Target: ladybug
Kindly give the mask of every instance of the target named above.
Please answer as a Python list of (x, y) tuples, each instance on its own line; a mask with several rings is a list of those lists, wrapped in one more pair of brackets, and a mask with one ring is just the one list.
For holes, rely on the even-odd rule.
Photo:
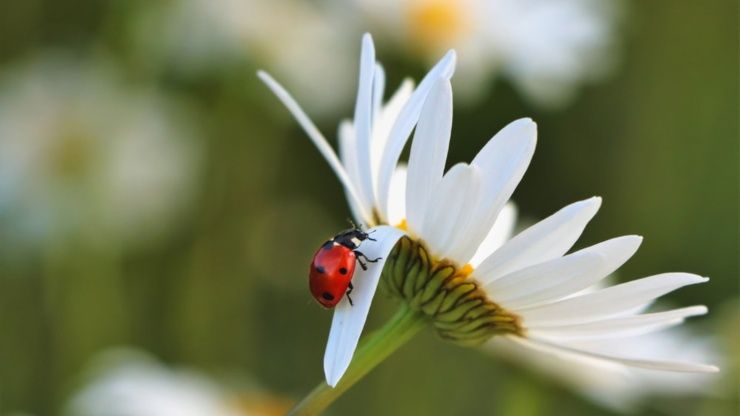
[(336, 235), (324, 243), (314, 255), (309, 272), (309, 285), (311, 293), (318, 303), (326, 308), (334, 308), (346, 294), (351, 306), (353, 304), (350, 294), (354, 288), (351, 282), (355, 269), (356, 261), (363, 270), (367, 270), (367, 262), (376, 263), (380, 258), (370, 259), (357, 249), (364, 240), (377, 241), (356, 226)]

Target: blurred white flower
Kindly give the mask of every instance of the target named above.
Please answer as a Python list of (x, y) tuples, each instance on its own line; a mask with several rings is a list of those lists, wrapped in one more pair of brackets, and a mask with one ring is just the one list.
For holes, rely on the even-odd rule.
[(67, 414), (77, 416), (234, 416), (258, 415), (263, 413), (250, 413), (238, 407), (238, 401), (225, 392), (221, 386), (203, 375), (192, 370), (169, 368), (157, 362), (154, 358), (135, 350), (112, 350), (101, 354), (94, 362), (92, 369), (93, 376), (85, 386), (73, 396), (67, 405)]
[(6, 238), (10, 230), (16, 242), (25, 238), (31, 242), (42, 240), (54, 234), (83, 233), (128, 240), (154, 237), (172, 225), (192, 195), (198, 164), (198, 150), (188, 123), (169, 102), (154, 92), (133, 88), (121, 81), (103, 62), (76, 61), (53, 54), (14, 67), (0, 79), (0, 224)]
[(455, 88), (464, 97), (473, 98), (488, 90), (484, 86), (497, 76), (504, 76), (514, 83), (527, 98), (544, 105), (557, 105), (567, 102), (579, 85), (601, 78), (614, 62), (615, 27), (620, 13), (621, 0), (356, 0), (349, 2), (282, 0), (175, 0), (164, 5), (144, 8), (133, 31), (138, 50), (148, 51), (147, 62), (168, 62), (175, 71), (191, 73), (243, 63), (264, 67), (281, 78), (301, 101), (320, 94), (323, 98), (312, 107), (314, 114), (323, 115), (338, 111), (348, 102), (352, 91), (352, 79), (346, 75), (355, 67), (351, 39), (368, 29), (376, 34), (401, 57), (431, 61), (447, 49), (456, 48), (461, 54)]
[[(350, 99), (353, 80), (348, 75), (355, 64), (348, 39), (347, 33), (350, 27), (345, 20), (331, 14), (331, 9), (323, 10), (315, 3), (292, 0), (174, 0), (162, 8), (158, 17), (142, 18), (136, 33), (137, 43), (154, 54), (153, 59), (171, 59), (174, 70), (191, 73), (245, 62), (266, 67), (280, 75), (299, 97), (311, 97), (328, 90), (333, 91), (316, 107), (318, 112), (336, 111)], [(147, 7), (147, 12), (152, 13), (157, 9)]]
[(81, 416), (201, 416), (205, 415), (224, 416), (237, 416), (242, 414), (226, 405), (227, 399), (213, 382), (193, 372), (166, 369), (155, 364), (135, 363), (128, 363), (116, 368), (112, 368), (89, 386), (75, 396), (70, 405), (70, 414)]
[(615, 27), (621, 4), (615, 0), (355, 0), (361, 15), (369, 28), (388, 43), (397, 45), (405, 53), (433, 60), (443, 50), (454, 48), (460, 53), (458, 76), (454, 83), (457, 91), (469, 96), (487, 90), (480, 85), (500, 73), (516, 84), (525, 96), (540, 104), (557, 105), (568, 100), (578, 85), (600, 77), (613, 62)]
[[(445, 172), (452, 124), (452, 91), (450, 79), (454, 70), (454, 52), (442, 59), (390, 117), (390, 122), (381, 123), (391, 105), (381, 106), (385, 78), (376, 58), (371, 36), (363, 37), (358, 91), (354, 119), (340, 130), (341, 163), (326, 140), (285, 90), (265, 73), (259, 75), (291, 111), (335, 171), (345, 188), (356, 219), (368, 225), (377, 225), (377, 243), (362, 248), (365, 253), (381, 259), (355, 276), (354, 307), (345, 298), (336, 306), (324, 361), (327, 384), (335, 387), (351, 363), (383, 267), (390, 292), (403, 299), (407, 306), (433, 324), (441, 337), (465, 346), (479, 345), (496, 336), (536, 353), (568, 357), (588, 365), (595, 361), (622, 368), (697, 373), (719, 371), (715, 366), (680, 360), (680, 357), (650, 356), (646, 350), (629, 351), (621, 342), (633, 336), (650, 333), (682, 323), (686, 318), (707, 313), (703, 305), (652, 313), (642, 313), (655, 299), (684, 286), (706, 282), (707, 278), (687, 273), (664, 273), (600, 289), (595, 286), (632, 258), (643, 239), (636, 235), (621, 236), (569, 253), (590, 220), (600, 208), (601, 198), (595, 197), (569, 205), (506, 241), (498, 235), (511, 227), (512, 215), (501, 215), (533, 156), (537, 138), (536, 124), (528, 118), (514, 121), (495, 134), (470, 163), (458, 163)], [(399, 155), (416, 125), (407, 168), (398, 170)], [(393, 174), (401, 178), (396, 187), (391, 186)], [(377, 133), (380, 125), (390, 126), (382, 135)]]

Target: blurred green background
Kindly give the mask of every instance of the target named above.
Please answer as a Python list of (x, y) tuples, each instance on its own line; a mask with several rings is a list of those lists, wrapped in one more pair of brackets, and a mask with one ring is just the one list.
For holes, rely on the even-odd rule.
[[(165, 363), (197, 369), (224, 384), (258, 390), (279, 402), (299, 398), (321, 379), (323, 350), (332, 314), (314, 305), (306, 289), (307, 264), (317, 245), (343, 227), (349, 214), (341, 187), (301, 130), (254, 75), (259, 66), (273, 71), (271, 60), (249, 59), (186, 72), (180, 62), (158, 62), (160, 33), (140, 28), (154, 28), (167, 3), (141, 1), (31, 0), (4, 3), (0, 17), (0, 74), (6, 87), (41, 55), (56, 54), (72, 61), (104, 60), (124, 92), (153, 91), (175, 109), (173, 134), (191, 135), (187, 151), (196, 154), (183, 168), (188, 179), (186, 196), (172, 196), (174, 207), (144, 225), (133, 219), (124, 232), (98, 230), (97, 222), (75, 215), (83, 225), (70, 231), (44, 231), (30, 239), (17, 217), (30, 210), (0, 209), (0, 414), (20, 411), (38, 415), (58, 414), (83, 383), (91, 358), (112, 346), (132, 346), (150, 352)], [(576, 200), (601, 194), (605, 204), (578, 244), (584, 246), (618, 235), (635, 233), (646, 237), (639, 253), (619, 271), (622, 281), (668, 271), (686, 271), (712, 277), (711, 283), (677, 292), (668, 298), (677, 305), (707, 304), (711, 314), (687, 324), (699, 337), (713, 335), (728, 352), (718, 393), (698, 398), (660, 398), (640, 404), (638, 414), (735, 415), (738, 411), (737, 383), (738, 321), (738, 3), (732, 0), (697, 1), (624, 2), (617, 33), (616, 63), (608, 77), (579, 89), (571, 101), (558, 107), (534, 105), (503, 77), (482, 83), (481, 98), (456, 106), (450, 161), (470, 160), (491, 135), (513, 119), (529, 115), (540, 125), (536, 157), (514, 196), (524, 219), (539, 219)], [(385, 362), (331, 407), (332, 414), (495, 414), (500, 415), (613, 414), (549, 379), (483, 353), (447, 345), (427, 331)], [(418, 80), (427, 65), (378, 42), (379, 58), (385, 65), (391, 89), (408, 73)], [(315, 116), (322, 131), (333, 139), (338, 121), (352, 114), (352, 93), (333, 108)], [(379, 297), (368, 324), (375, 328), (394, 310), (393, 300)], [(134, 154), (165, 164), (172, 154), (145, 146)], [(351, 63), (357, 58), (360, 27), (349, 36)], [(17, 114), (12, 99), (0, 109), (0, 121)], [(300, 99), (308, 112), (325, 97), (315, 95)], [(88, 203), (87, 195), (71, 195), (73, 211)], [(148, 230), (166, 219), (168, 225), (153, 233)], [(40, 108), (29, 105), (30, 119)], [(54, 204), (40, 197), (34, 204)], [(67, 221), (64, 215), (50, 221)]]

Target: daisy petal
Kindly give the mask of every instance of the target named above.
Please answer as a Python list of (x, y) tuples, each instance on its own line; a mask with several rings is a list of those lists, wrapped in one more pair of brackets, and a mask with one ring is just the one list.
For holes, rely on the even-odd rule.
[(440, 78), (450, 79), (454, 71), (456, 60), (456, 53), (451, 50), (429, 71), (408, 100), (398, 115), (389, 134), (388, 142), (381, 158), (378, 181), (378, 205), (381, 211), (386, 211), (388, 204), (388, 193), (392, 175), (411, 132), (418, 121), (422, 107), (433, 84)]
[(625, 236), (606, 241), (571, 254), (511, 273), (485, 286), (486, 290), (495, 295), (496, 301), (501, 303), (507, 308), (512, 310), (539, 305), (545, 302), (556, 300), (578, 292), (589, 287), (615, 271), (631, 257), (637, 250), (643, 238), (636, 236)]
[(370, 258), (381, 258), (376, 263), (367, 263), (367, 270), (356, 269), (353, 281), (354, 288), (352, 294), (354, 305), (350, 305), (346, 297), (335, 307), (333, 318), (324, 358), (324, 368), (327, 384), (334, 387), (343, 375), (351, 362), (367, 317), (387, 256), (403, 233), (399, 228), (387, 226), (379, 226), (369, 230), (376, 242), (368, 240), (364, 241), (361, 246), (362, 252)]
[(373, 123), (380, 113), (382, 108), (383, 98), (384, 93), (385, 89), (385, 72), (381, 64), (376, 61), (375, 66), (373, 80), (372, 103), (372, 110), (373, 108), (372, 117)]
[(355, 131), (357, 166), (360, 192), (365, 206), (373, 206), (373, 187), (370, 157), (370, 144), (372, 128), (373, 104), (373, 81), (375, 70), (375, 53), (372, 38), (367, 32), (363, 37), (360, 64), (358, 91), (357, 96), (353, 121)]
[(531, 265), (541, 263), (561, 256), (569, 250), (581, 235), (587, 223), (591, 220), (598, 210), (601, 204), (601, 198), (594, 197), (589, 199), (574, 203), (563, 208), (549, 217), (528, 228), (508, 241), (480, 264), (476, 270), (476, 276), (484, 283), (488, 283), (507, 274), (524, 268)]
[[(375, 201), (378, 201), (378, 179), (380, 168), (381, 158), (386, 145), (391, 128), (399, 113), (413, 92), (414, 84), (410, 79), (404, 80), (396, 91), (381, 109), (380, 113), (374, 117), (373, 136), (371, 143), (371, 161), (372, 165), (375, 190)], [(377, 213), (379, 214), (381, 222), (386, 223), (395, 224), (396, 222), (390, 221), (389, 212), (391, 206), (379, 205), (376, 204)], [(393, 194), (388, 199), (388, 205), (397, 204), (397, 201), (393, 199), (398, 197)], [(405, 193), (400, 195), (403, 205), (405, 205)], [(392, 188), (394, 179), (392, 176), (389, 192), (393, 192)]]
[(586, 294), (569, 298), (550, 304), (523, 309), (516, 312), (525, 319), (525, 325), (559, 325), (592, 322), (602, 318), (613, 316), (640, 307), (653, 300), (667, 293), (687, 285), (703, 283), (710, 279), (687, 273), (666, 273), (624, 283)]
[(426, 235), (423, 227), (426, 214), (432, 195), (437, 192), (437, 188), (442, 180), (450, 138), (452, 119), (452, 94), (450, 82), (444, 79), (439, 79), (430, 90), (422, 110), (411, 147), (408, 165), (406, 195), (407, 218), (409, 229), (418, 235)]
[(516, 206), (513, 202), (509, 201), (503, 208), (499, 214), (493, 226), (490, 230), (469, 262), (473, 267), (477, 267), (480, 263), (511, 238), (517, 219), (517, 210)]
[(389, 201), (387, 216), (389, 224), (399, 224), (405, 217), (405, 190), (407, 178), (407, 170), (406, 166), (400, 164), (396, 169), (392, 178), (390, 190), (391, 197)]
[(537, 339), (510, 336), (508, 337), (523, 346), (548, 353), (572, 355), (576, 355), (613, 362), (627, 366), (655, 370), (682, 372), (689, 372), (712, 373), (720, 371), (716, 366), (694, 363), (674, 361), (668, 361), (625, 357), (584, 350)]
[(469, 220), (466, 209), (468, 202), (475, 200), (479, 188), (480, 176), (476, 166), (461, 163), (452, 167), (444, 176), (435, 190), (426, 213), (423, 227), (425, 240), (434, 255), (443, 258), (447, 258), (447, 251), (455, 234), (459, 228), (459, 224)]
[(263, 71), (258, 71), (258, 76), (272, 91), (277, 96), (299, 123), (309, 137), (335, 173), (356, 206), (359, 207), (361, 217), (363, 218), (365, 223), (370, 223), (372, 219), (370, 215), (371, 208), (363, 204), (359, 194), (349, 176), (340, 162), (336, 154), (326, 139), (289, 93), (267, 73)]
[(479, 202), (471, 207), (469, 214), (471, 218), (470, 224), (466, 229), (459, 232), (454, 245), (456, 249), (451, 255), (461, 263), (467, 263), (473, 256), (475, 252), (493, 225), (499, 213), (510, 197), (526, 171), (535, 149), (537, 132), (535, 123), (529, 119), (520, 119), (509, 124), (500, 131), (484, 146), (471, 163), (481, 171), (482, 182), (481, 187), (481, 196)]
[[(358, 183), (357, 156), (356, 142), (354, 139), (354, 128), (349, 120), (343, 120), (340, 124), (338, 129), (339, 147), (339, 153), (340, 159), (350, 179), (354, 183)], [(366, 229), (369, 225), (362, 216), (362, 207), (358, 205), (350, 193), (346, 193), (346, 197), (355, 222), (360, 224)]]
[(558, 340), (583, 339), (601, 339), (639, 335), (655, 331), (681, 323), (688, 317), (703, 315), (709, 310), (704, 306), (694, 306), (660, 312), (615, 318), (580, 324), (568, 325), (542, 326), (534, 327), (530, 325), (527, 330), (528, 334), (536, 338), (541, 338)]

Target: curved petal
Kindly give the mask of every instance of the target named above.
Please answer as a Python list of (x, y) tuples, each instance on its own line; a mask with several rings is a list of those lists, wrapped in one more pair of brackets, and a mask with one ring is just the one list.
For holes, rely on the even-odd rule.
[(358, 90), (353, 121), (357, 152), (358, 185), (361, 197), (366, 206), (374, 206), (374, 196), (370, 158), (372, 122), (373, 116), (373, 81), (375, 73), (375, 53), (372, 38), (367, 32), (362, 39)]
[[(354, 183), (358, 183), (357, 156), (356, 142), (354, 139), (354, 128), (349, 120), (343, 120), (340, 124), (338, 129), (339, 147), (339, 156), (342, 163), (343, 164), (350, 179)], [(356, 222), (366, 228), (370, 226), (362, 216), (362, 207), (358, 205), (348, 192), (346, 195), (349, 207), (353, 217)]]
[(495, 300), (510, 310), (534, 306), (560, 299), (578, 292), (591, 286), (615, 271), (636, 252), (643, 238), (636, 236), (625, 236), (609, 240), (581, 250), (566, 256), (558, 258), (511, 273), (485, 286), (486, 290), (494, 296)]
[(582, 295), (564, 299), (554, 303), (520, 310), (516, 313), (524, 318), (525, 325), (561, 325), (590, 322), (633, 310), (667, 293), (687, 285), (703, 283), (710, 279), (687, 273), (664, 273), (624, 283)]
[(354, 201), (356, 206), (360, 208), (360, 214), (366, 223), (372, 223), (372, 217), (370, 216), (371, 208), (363, 204), (355, 184), (351, 180), (349, 176), (340, 162), (336, 154), (326, 139), (289, 93), (267, 73), (263, 71), (258, 71), (258, 77), (269, 87), (296, 119), (335, 173), (349, 195)]
[(706, 307), (699, 305), (666, 311), (614, 318), (579, 324), (542, 326), (536, 327), (528, 326), (527, 333), (537, 338), (568, 340), (573, 339), (603, 339), (639, 335), (655, 331), (684, 322), (689, 317), (703, 315), (708, 311)]
[(480, 264), (476, 270), (476, 276), (484, 283), (488, 283), (520, 269), (562, 256), (569, 250), (580, 236), (586, 225), (597, 212), (601, 204), (601, 198), (594, 197), (589, 199), (570, 204), (549, 217), (528, 228), (514, 237), (503, 245)]
[(515, 228), (518, 214), (516, 205), (510, 200), (503, 208), (499, 214), (493, 226), (485, 237), (469, 262), (474, 268), (510, 239)]
[(384, 91), (385, 91), (385, 72), (381, 64), (377, 62), (375, 64), (373, 80), (372, 101), (372, 116), (373, 124), (380, 113), (382, 108)]
[[(379, 113), (374, 117), (373, 136), (371, 143), (371, 163), (373, 171), (375, 199), (377, 204), (378, 198), (378, 184), (381, 158), (389, 137), (390, 130), (399, 113), (413, 92), (414, 84), (410, 79), (404, 80), (396, 91), (381, 109)], [(387, 199), (388, 206), (376, 204), (375, 207), (380, 217), (381, 222), (393, 224), (396, 222), (390, 221), (389, 211), (394, 204), (398, 205), (398, 201), (394, 201), (393, 187), (395, 178), (392, 176), (389, 190), (390, 194)], [(401, 195), (405, 206), (405, 193)]]
[(557, 354), (576, 355), (613, 362), (627, 366), (632, 367), (656, 370), (682, 372), (714, 373), (720, 371), (716, 366), (696, 363), (676, 361), (667, 361), (661, 360), (626, 357), (575, 348), (550, 342), (543, 340), (513, 336), (508, 337), (523, 346), (544, 352)]
[(448, 249), (461, 224), (469, 219), (466, 209), (468, 202), (476, 199), (480, 180), (477, 168), (471, 165), (461, 163), (452, 167), (444, 176), (431, 197), (429, 207), (426, 211), (423, 228), (423, 238), (435, 256), (446, 258)]
[[(634, 410), (640, 400), (656, 394), (678, 396), (706, 394), (715, 386), (716, 374), (681, 373), (640, 369), (628, 367), (619, 363), (577, 354), (567, 353), (554, 349), (544, 353), (540, 349), (526, 348), (507, 337), (493, 337), (485, 346), (487, 350), (501, 358), (507, 358), (564, 384), (590, 399), (626, 414)], [(656, 357), (665, 356), (681, 361), (696, 362), (718, 362), (717, 352), (712, 339), (704, 337), (698, 338), (684, 330), (675, 329), (670, 331), (654, 332), (641, 336), (623, 338), (616, 342), (611, 339), (600, 340), (598, 343), (590, 342), (588, 348), (596, 348), (603, 353), (636, 354), (640, 356)]]
[(454, 245), (456, 249), (453, 254), (455, 259), (462, 263), (468, 263), (492, 226), (504, 205), (510, 197), (523, 176), (532, 158), (536, 144), (537, 131), (535, 123), (529, 119), (521, 119), (510, 123), (500, 131), (484, 146), (471, 163), (481, 171), (482, 180), (480, 201), (468, 212), (471, 217), (470, 225), (464, 230), (460, 230)]
[(442, 180), (449, 145), (452, 122), (452, 92), (450, 82), (444, 79), (438, 79), (430, 91), (422, 110), (411, 147), (408, 165), (406, 195), (407, 219), (410, 230), (421, 236), (426, 236), (423, 228), (424, 220), (434, 193)]
[(386, 210), (388, 203), (388, 193), (392, 175), (411, 132), (418, 121), (422, 107), (434, 82), (440, 78), (450, 79), (454, 71), (456, 60), (456, 53), (451, 49), (427, 74), (410, 97), (398, 115), (389, 134), (388, 142), (381, 158), (378, 181), (378, 205), (381, 210)]
[(389, 224), (394, 225), (400, 224), (406, 217), (405, 200), (405, 190), (407, 178), (407, 169), (405, 165), (399, 164), (394, 173), (391, 183), (388, 210), (386, 217)]
[(368, 315), (369, 311), (387, 256), (403, 233), (400, 229), (389, 226), (379, 226), (370, 230), (377, 242), (367, 240), (363, 242), (361, 248), (364, 254), (371, 258), (381, 258), (376, 262), (367, 264), (367, 270), (357, 269), (353, 281), (354, 289), (352, 293), (354, 305), (350, 305), (345, 297), (335, 308), (324, 358), (324, 368), (327, 384), (333, 387), (337, 384), (350, 364)]

